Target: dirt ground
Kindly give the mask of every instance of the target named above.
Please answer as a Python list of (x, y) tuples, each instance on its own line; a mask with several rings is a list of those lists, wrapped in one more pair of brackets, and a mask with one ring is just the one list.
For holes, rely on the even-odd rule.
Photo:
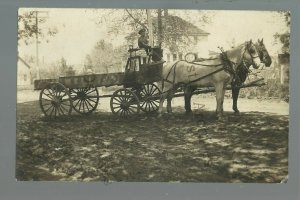
[(112, 115), (109, 109), (109, 99), (100, 99), (100, 104), (96, 112), (86, 116), (79, 115), (74, 113), (69, 117), (50, 120), (44, 117), (40, 110), (38, 100), (38, 92), (19, 91), (18, 95), (17, 114), (17, 137), (16, 176), (17, 180), (38, 180), (89, 181), (101, 181), (108, 182), (113, 181), (156, 182), (248, 182), (279, 183), (288, 173), (288, 141), (289, 119), (288, 115), (289, 107), (287, 102), (275, 100), (239, 99), (240, 115), (234, 115), (231, 109), (232, 101), (229, 97), (224, 101), (225, 119), (218, 122), (215, 117), (215, 98), (210, 95), (199, 95), (192, 98), (194, 115), (184, 115), (183, 98), (176, 98), (173, 102), (173, 114), (166, 114), (159, 118), (154, 114), (141, 113), (134, 117), (122, 119)]

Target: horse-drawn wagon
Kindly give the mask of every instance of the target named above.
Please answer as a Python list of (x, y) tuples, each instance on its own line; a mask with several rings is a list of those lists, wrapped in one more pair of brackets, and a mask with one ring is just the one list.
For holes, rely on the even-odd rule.
[[(43, 113), (47, 116), (52, 117), (64, 115), (69, 115), (73, 109), (80, 114), (87, 114), (96, 110), (100, 98), (109, 97), (111, 98), (110, 105), (112, 113), (122, 116), (131, 115), (137, 113), (141, 110), (145, 112), (152, 112), (158, 110), (158, 98), (154, 99), (150, 97), (160, 95), (160, 90), (155, 83), (156, 82), (162, 80), (162, 70), (164, 61), (162, 61), (162, 49), (158, 47), (153, 49), (153, 54), (149, 55), (146, 61), (139, 55), (136, 53), (141, 50), (132, 48), (128, 49), (129, 55), (125, 68), (125, 72), (101, 74), (92, 74), (60, 77), (57, 79), (47, 79), (35, 80), (34, 85), (34, 90), (41, 90), (39, 98), (40, 107)], [(113, 94), (101, 95), (99, 94), (98, 87), (109, 87), (112, 86), (123, 86), (123, 88), (117, 89)]]
[[(112, 113), (122, 116), (126, 116), (136, 114), (141, 110), (145, 112), (152, 112), (157, 111), (162, 112), (162, 107), (165, 97), (168, 101), (168, 112), (171, 112), (171, 101), (172, 97), (184, 96), (185, 100), (185, 108), (188, 113), (191, 109), (190, 102), (192, 95), (216, 91), (217, 105), (217, 110), (221, 117), (223, 109), (223, 102), (225, 90), (232, 89), (233, 99), (233, 110), (238, 113), (237, 104), (239, 89), (244, 87), (261, 86), (257, 82), (263, 79), (260, 79), (246, 85), (239, 85), (247, 79), (250, 65), (256, 68), (261, 64), (265, 66), (270, 66), (271, 59), (261, 39), (258, 43), (246, 42), (213, 58), (188, 61), (179, 61), (163, 66), (162, 51), (160, 47), (152, 49), (152, 54), (147, 57), (147, 61), (135, 53), (141, 49), (129, 48), (129, 55), (125, 69), (125, 72), (102, 74), (93, 74), (74, 76), (60, 77), (57, 79), (49, 79), (37, 80), (34, 82), (35, 90), (41, 90), (39, 99), (42, 112), (47, 116), (57, 116), (70, 114), (72, 110), (82, 114), (92, 113), (97, 107), (100, 98), (110, 97), (110, 106)], [(123, 88), (117, 89), (113, 94), (99, 95), (97, 87), (109, 87), (111, 86), (123, 86)], [(162, 91), (161, 91), (155, 82), (162, 82)], [(231, 79), (231, 86), (228, 86)]]

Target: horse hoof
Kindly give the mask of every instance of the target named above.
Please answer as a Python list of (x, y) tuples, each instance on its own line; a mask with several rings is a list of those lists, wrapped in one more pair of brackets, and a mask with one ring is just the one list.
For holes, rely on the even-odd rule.
[(221, 117), (217, 117), (217, 122), (224, 123), (228, 120), (228, 118), (223, 116), (219, 116)]
[(168, 114), (172, 114), (173, 113), (172, 110), (167, 110), (167, 111)]
[(238, 115), (236, 116), (240, 115), (240, 112), (237, 110), (235, 110), (234, 113), (234, 115)]
[(191, 111), (186, 111), (185, 114), (188, 115), (192, 115), (194, 113)]
[(162, 113), (159, 113), (157, 116), (157, 118), (161, 118), (162, 117)]
[(222, 114), (218, 114), (216, 115), (217, 121), (224, 121), (225, 120), (225, 116)]

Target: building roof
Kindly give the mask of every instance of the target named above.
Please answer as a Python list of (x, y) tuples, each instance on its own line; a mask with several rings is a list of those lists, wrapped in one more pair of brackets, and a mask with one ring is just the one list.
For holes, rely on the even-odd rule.
[[(174, 35), (175, 34), (179, 34), (193, 36), (207, 36), (211, 33), (209, 33), (201, 29), (189, 22), (185, 20), (180, 17), (171, 15), (167, 15), (167, 18), (166, 16), (162, 16), (162, 24), (165, 29), (166, 34)], [(136, 40), (139, 36), (140, 35), (136, 32), (132, 32), (124, 38), (127, 40)], [(158, 26), (157, 17), (153, 17), (155, 18), (152, 18), (153, 30), (154, 33), (157, 33)]]
[(19, 60), (29, 69), (32, 67), (23, 59), (19, 56), (18, 55), (18, 60)]
[[(167, 30), (170, 29), (177, 32), (177, 34), (180, 33), (185, 33), (189, 35), (198, 35), (207, 36), (211, 33), (209, 33), (201, 29), (189, 22), (185, 20), (180, 17), (171, 15), (166, 15), (168, 16), (162, 16), (162, 23), (164, 28), (165, 26)], [(157, 29), (157, 18), (153, 18), (154, 20), (153, 24), (155, 29)]]

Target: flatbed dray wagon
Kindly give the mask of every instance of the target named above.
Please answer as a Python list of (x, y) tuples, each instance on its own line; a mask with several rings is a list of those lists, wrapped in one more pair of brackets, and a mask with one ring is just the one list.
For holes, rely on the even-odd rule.
[[(130, 52), (125, 69), (125, 72), (102, 74), (91, 74), (75, 76), (60, 77), (57, 79), (47, 79), (35, 80), (34, 85), (34, 90), (41, 90), (39, 100), (41, 110), (46, 116), (53, 117), (65, 115), (69, 115), (74, 110), (81, 114), (87, 114), (96, 110), (100, 98), (109, 97), (111, 98), (110, 105), (112, 113), (122, 116), (126, 116), (136, 114), (141, 110), (145, 112), (153, 112), (158, 110), (159, 99), (151, 97), (158, 97), (161, 93), (155, 82), (161, 81), (162, 77), (163, 62), (162, 59), (162, 50), (158, 47), (152, 49), (153, 54), (148, 57), (146, 62), (136, 53), (142, 49), (135, 49), (131, 48), (127, 51)], [(98, 87), (109, 87), (112, 86), (123, 86), (123, 88), (116, 90), (113, 94), (105, 95), (99, 95)]]
[[(142, 58), (136, 52), (141, 49), (129, 48), (129, 55), (125, 69), (125, 72), (102, 74), (93, 74), (74, 76), (60, 77), (57, 79), (47, 79), (35, 80), (34, 85), (34, 90), (41, 90), (39, 99), (40, 107), (45, 116), (54, 117), (71, 114), (72, 109), (81, 114), (89, 114), (96, 110), (100, 98), (110, 98), (110, 106), (112, 113), (124, 117), (136, 114), (141, 110), (145, 112), (154, 112), (158, 110), (159, 106), (159, 99), (161, 92), (156, 83), (162, 80), (162, 73), (164, 61), (162, 61), (162, 50), (159, 48), (153, 48), (154, 54), (148, 58), (148, 61), (142, 63)], [(98, 87), (109, 87), (111, 86), (123, 86), (123, 88), (116, 90), (113, 94), (99, 95)], [(260, 86), (265, 84), (260, 82), (264, 79), (259, 79), (241, 86), (241, 88)], [(213, 92), (216, 90), (212, 87), (200, 88), (193, 93), (198, 94)], [(176, 92), (175, 97), (185, 96), (181, 90)], [(230, 90), (230, 86), (225, 89)]]

